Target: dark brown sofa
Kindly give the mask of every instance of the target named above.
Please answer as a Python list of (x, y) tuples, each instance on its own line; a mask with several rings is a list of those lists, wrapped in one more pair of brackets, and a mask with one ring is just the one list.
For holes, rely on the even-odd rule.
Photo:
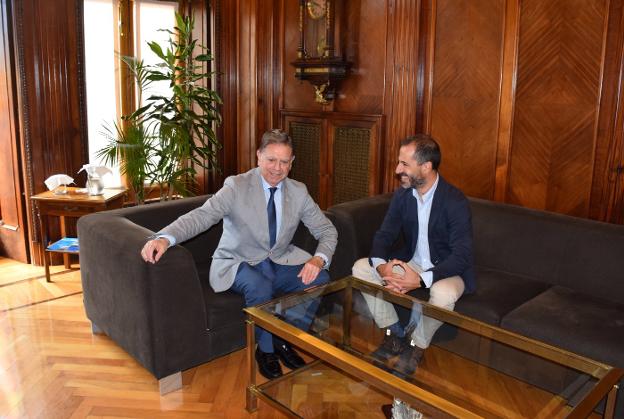
[[(472, 213), (477, 290), (474, 294), (462, 296), (455, 307), (455, 311), (477, 319), (620, 368), (624, 368), (624, 226), (609, 224), (477, 199), (470, 199)], [(345, 203), (328, 209), (335, 219), (339, 235), (339, 244), (346, 260), (353, 261), (368, 256), (374, 233), (381, 224), (391, 198), (389, 194)], [(459, 339), (455, 337), (452, 341), (453, 349), (465, 356), (475, 357), (478, 345), (471, 339)], [(500, 370), (515, 373), (516, 366), (501, 357)], [(539, 377), (526, 377), (529, 381), (549, 387), (547, 373)], [(624, 397), (619, 398), (616, 417), (624, 417)], [(428, 292), (419, 290), (413, 293), (416, 298), (428, 299)], [(349, 273), (347, 266), (341, 266), (341, 274)], [(498, 355), (506, 350), (501, 347)]]
[[(478, 292), (462, 297), (455, 307), (458, 312), (618, 367), (624, 366), (624, 227), (475, 199), (471, 199)], [(81, 250), (80, 259), (86, 312), (96, 331), (103, 331), (135, 358), (163, 383), (172, 380), (174, 389), (179, 385), (180, 372), (245, 346), (242, 297), (230, 292), (214, 294), (208, 283), (210, 259), (220, 237), (222, 227), (218, 225), (194, 239), (170, 249), (158, 265), (145, 264), (138, 253), (148, 236), (184, 213), (202, 204), (207, 196), (99, 213), (83, 217), (78, 222)], [(329, 209), (327, 215), (338, 229), (339, 241), (330, 271), (333, 280), (350, 274), (353, 261), (368, 255), (373, 235), (381, 223), (390, 201), (390, 194), (340, 204)], [(302, 227), (296, 236), (296, 243), (310, 252), (315, 248), (315, 240)], [(471, 345), (468, 339), (458, 350), (469, 354)], [(624, 400), (618, 402), (618, 417), (623, 417)], [(426, 299), (426, 292), (416, 292), (415, 296)]]
[[(223, 227), (219, 224), (193, 239), (169, 249), (157, 264), (144, 263), (140, 255), (140, 250), (149, 236), (185, 213), (203, 204), (208, 196), (190, 198), (98, 213), (79, 218), (78, 233), (81, 245), (80, 262), (86, 314), (91, 321), (94, 333), (104, 333), (117, 343), (157, 378), (163, 393), (181, 388), (181, 371), (196, 366), (245, 346), (243, 297), (230, 291), (215, 294), (209, 284), (208, 276), (212, 255), (221, 237)], [(316, 241), (301, 224), (295, 236), (294, 243), (309, 251), (315, 251)]]

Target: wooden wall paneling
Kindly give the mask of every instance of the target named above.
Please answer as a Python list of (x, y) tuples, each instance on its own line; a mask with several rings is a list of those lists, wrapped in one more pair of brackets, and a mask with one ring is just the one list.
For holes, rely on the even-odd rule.
[(505, 0), (437, 0), (435, 6), (435, 51), (434, 55), (430, 112), (428, 116), (430, 133), (440, 144), (443, 156), (440, 171), (444, 177), (468, 195), (490, 199), (494, 193), (498, 122), (501, 86), (501, 67), (503, 52), (503, 31), (505, 19)]
[[(615, 223), (624, 224), (624, 109), (624, 96), (620, 91), (618, 111), (615, 119), (614, 142), (616, 145), (610, 155), (611, 157), (608, 171), (609, 175), (609, 193), (607, 201), (608, 205), (607, 212), (600, 220)], [(620, 79), (620, 88), (624, 80)]]
[(419, 55), (420, 9), (422, 1), (406, 0), (392, 0), (387, 2), (388, 8), (387, 17), (388, 25), (385, 60), (385, 77), (384, 110), (387, 120), (385, 131), (385, 142), (382, 146), (386, 152), (383, 158), (382, 191), (387, 192), (393, 190), (397, 185), (396, 178), (392, 170), (397, 158), (399, 141), (407, 136), (415, 133), (419, 92), (418, 85), (419, 65), (424, 65), (418, 61)]
[(238, 118), (237, 142), (238, 146), (238, 172), (245, 172), (256, 165), (255, 153), (256, 149), (257, 117), (258, 72), (257, 51), (257, 35), (256, 18), (260, 7), (257, 0), (239, 0), (239, 12), (238, 33), (239, 37), (238, 48)]
[(505, 20), (503, 32), (504, 36), (502, 62), (501, 88), (498, 119), (497, 147), (495, 175), (494, 200), (502, 202), (506, 202), (506, 193), (508, 186), (509, 164), (511, 149), (512, 132), (515, 96), (519, 26), (519, 11), (520, 7), (519, 0), (507, 0), (505, 7)]
[(519, 205), (584, 217), (588, 216), (596, 140), (597, 113), (601, 86), (601, 72), (608, 1), (604, 0), (555, 0), (546, 2), (531, 0), (521, 2), (516, 96), (507, 201)]
[(353, 63), (346, 79), (341, 82), (335, 102), (334, 111), (345, 113), (378, 114), (383, 113), (385, 81), (385, 53), (388, 28), (387, 14), (388, 6), (386, 1), (368, 0), (356, 1), (343, 0), (342, 4), (343, 16), (343, 22), (340, 34), (340, 44), (347, 61)]
[(11, 2), (6, 0), (0, 0), (0, 37), (0, 97), (0, 255), (25, 263), (28, 263), (28, 232), (22, 195), (22, 190), (18, 126), (16, 106), (16, 88), (13, 69), (14, 63), (11, 21)]
[(256, 17), (257, 81), (257, 115), (255, 139), (258, 144), (263, 133), (271, 129), (279, 128), (279, 107), (282, 78), (281, 43), (283, 27), (282, 22), (283, 0), (265, 0), (259, 9)]
[(217, 135), (222, 141), (222, 148), (219, 153), (219, 158), (222, 174), (214, 179), (213, 190), (218, 190), (221, 186), (224, 178), (230, 175), (238, 173), (238, 157), (239, 153), (238, 138), (238, 95), (239, 77), (238, 73), (239, 59), (239, 48), (238, 43), (239, 35), (238, 28), (239, 24), (238, 9), (238, 1), (222, 0), (215, 0), (211, 3), (214, 8), (215, 24), (217, 36), (215, 40), (215, 53), (217, 58), (216, 65), (217, 69), (216, 86), (223, 103), (221, 107), (222, 125), (217, 128)]
[[(194, 20), (193, 38), (198, 40), (199, 44), (207, 48), (207, 52), (213, 54), (213, 61), (210, 63), (203, 63), (203, 71), (208, 72), (214, 72), (216, 69), (216, 53), (214, 48), (212, 32), (214, 24), (213, 17), (213, 10), (210, 5), (208, 0), (179, 0), (178, 9), (179, 12), (192, 17)], [(214, 192), (219, 188), (214, 186), (219, 175), (218, 171), (207, 169), (195, 163), (192, 163), (196, 169), (197, 173), (195, 177), (196, 185), (195, 194), (202, 194)], [(215, 89), (215, 84), (213, 79), (201, 80), (203, 86), (210, 89)], [(217, 133), (217, 139), (221, 139)], [(198, 108), (197, 111), (202, 111)]]
[(605, 51), (596, 140), (595, 160), (589, 217), (599, 220), (624, 224), (624, 173), (617, 170), (624, 165), (624, 37), (624, 0), (610, 0), (604, 51)]
[[(38, 223), (28, 197), (45, 190), (44, 180), (52, 174), (65, 173), (75, 178), (78, 183), (85, 181), (75, 174), (88, 159), (85, 89), (84, 79), (83, 2), (79, 0), (61, 0), (53, 2), (42, 0), (26, 0), (14, 3), (13, 16), (17, 54), (20, 119), (20, 137), (22, 141), (22, 153), (30, 236), (35, 242), (39, 242)], [(57, 227), (51, 227), (50, 237), (58, 236)], [(33, 253), (35, 263), (41, 263), (41, 255)], [(31, 249), (39, 248), (31, 243)]]
[(435, 13), (436, 0), (422, 0), (420, 10), (418, 57), (417, 92), (415, 133), (429, 133), (431, 121), (430, 119), (432, 102), (432, 91), (434, 60), (435, 44)]

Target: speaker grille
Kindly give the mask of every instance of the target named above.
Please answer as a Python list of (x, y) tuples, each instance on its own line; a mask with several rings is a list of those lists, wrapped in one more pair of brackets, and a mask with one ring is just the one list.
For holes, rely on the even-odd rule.
[(291, 171), (290, 177), (306, 184), (309, 192), (313, 199), (318, 203), (319, 198), (320, 166), (320, 142), (321, 124), (295, 122), (290, 123), (290, 135), (293, 141), (296, 158)]
[(335, 131), (335, 135), (333, 149), (334, 158), (333, 193), (333, 205), (348, 201), (365, 197), (369, 195), (369, 182), (370, 176), (369, 169), (371, 130), (363, 128), (339, 127)]

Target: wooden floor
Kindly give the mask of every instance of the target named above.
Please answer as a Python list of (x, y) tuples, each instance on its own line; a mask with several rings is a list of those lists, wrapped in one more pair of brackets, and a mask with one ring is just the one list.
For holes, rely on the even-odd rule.
[[(42, 267), (36, 267), (0, 258), (0, 418), (249, 418), (266, 419), (284, 417), (271, 407), (260, 402), (258, 411), (249, 415), (245, 409), (246, 364), (245, 351), (238, 351), (183, 373), (183, 389), (160, 397), (156, 379), (106, 336), (91, 334), (90, 321), (85, 317), (78, 266), (69, 270), (59, 266), (52, 269), (54, 283), (45, 283)], [(498, 384), (489, 385), (470, 369), (471, 363), (432, 347), (424, 354), (423, 367), (416, 372), (420, 382), (439, 387), (450, 394), (466, 393), (468, 397), (486, 406), (488, 400), (498, 400), (485, 417), (532, 417), (551, 418), (560, 406), (547, 404), (550, 396), (500, 374), (491, 378)], [(306, 417), (343, 418), (359, 417), (384, 418), (377, 406), (390, 400), (389, 396), (377, 393), (360, 382), (345, 381), (340, 374), (324, 371), (322, 385), (314, 384), (319, 373), (303, 374), (275, 389), (277, 397), (298, 401)], [(444, 376), (453, 376), (455, 388), (435, 381)], [(321, 412), (313, 408), (319, 401), (327, 407)]]
[(79, 270), (66, 270), (61, 266), (53, 268), (53, 283), (47, 284), (43, 275), (43, 268), (31, 266), (0, 258), (0, 418), (195, 418), (283, 418), (274, 409), (261, 403), (258, 412), (249, 415), (245, 410), (246, 361), (242, 350), (183, 373), (184, 389), (160, 397), (156, 379), (106, 336), (92, 336), (90, 323), (84, 315)]

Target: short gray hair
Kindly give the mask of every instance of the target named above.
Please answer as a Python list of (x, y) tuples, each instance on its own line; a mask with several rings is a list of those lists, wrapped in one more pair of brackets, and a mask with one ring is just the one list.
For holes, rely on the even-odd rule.
[(279, 144), (289, 146), (294, 155), (294, 152), (292, 140), (288, 134), (284, 131), (279, 129), (271, 129), (273, 130), (266, 131), (263, 135), (258, 150), (259, 152), (263, 152), (266, 147), (271, 144)]

